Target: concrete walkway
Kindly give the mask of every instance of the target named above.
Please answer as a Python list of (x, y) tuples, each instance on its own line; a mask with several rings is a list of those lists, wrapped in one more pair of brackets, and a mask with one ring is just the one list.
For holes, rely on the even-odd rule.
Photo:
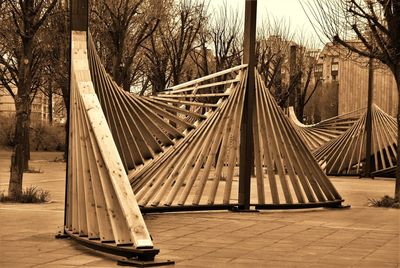
[[(357, 267), (400, 267), (400, 210), (367, 207), (367, 198), (377, 198), (393, 192), (394, 180), (364, 180), (347, 178), (332, 178), (333, 183), (352, 208), (344, 210), (319, 209), (298, 211), (265, 211), (258, 213), (209, 212), (195, 213), (152, 214), (144, 216), (156, 245), (161, 251), (159, 259), (171, 259), (177, 262), (175, 267)], [(63, 227), (63, 213), (65, 164), (57, 162), (51, 162), (60, 154), (33, 154), (32, 166), (43, 173), (26, 174), (25, 185), (34, 184), (51, 191), (53, 203), (39, 205), (31, 204), (0, 204), (0, 267), (117, 267), (116, 262), (108, 257), (83, 248), (72, 241), (54, 239), (55, 233)], [(8, 178), (9, 162), (8, 154), (0, 152), (0, 191), (6, 190)]]

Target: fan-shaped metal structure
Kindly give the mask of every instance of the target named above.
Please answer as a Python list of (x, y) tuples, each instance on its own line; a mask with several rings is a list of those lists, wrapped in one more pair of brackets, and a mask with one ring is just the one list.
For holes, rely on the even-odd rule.
[[(366, 120), (366, 112), (355, 124), (339, 137), (330, 141), (315, 151), (314, 154), (317, 160), (326, 163), (326, 172), (329, 174), (362, 174), (366, 158), (366, 132), (365, 128)], [(390, 174), (390, 170), (396, 168), (397, 126), (395, 118), (386, 113), (374, 104), (371, 108), (372, 120), (371, 159), (373, 163), (373, 174), (386, 173)]]
[[(240, 124), (242, 118), (247, 77), (247, 69), (244, 65), (179, 85), (157, 96), (149, 97), (138, 97), (123, 91), (111, 79), (102, 66), (92, 44), (87, 55), (85, 34), (73, 33), (72, 79), (71, 83), (72, 95), (70, 145), (70, 166), (67, 231), (103, 241), (112, 241), (117, 244), (131, 244), (138, 248), (146, 241), (146, 246), (152, 245), (139, 211), (137, 203), (146, 211), (228, 208), (238, 206), (238, 183), (237, 176), (239, 160)], [(253, 111), (254, 155), (255, 181), (251, 187), (257, 194), (250, 203), (258, 208), (296, 208), (340, 205), (342, 198), (318, 165), (294, 128), (265, 87), (261, 77), (256, 72), (255, 103)], [(136, 237), (136, 228), (141, 230), (146, 239)], [(132, 188), (128, 189), (127, 170)], [(222, 81), (228, 76), (233, 78)]]
[(304, 142), (308, 147), (312, 151), (314, 151), (322, 146), (331, 140), (337, 138), (347, 131), (353, 124), (357, 122), (364, 112), (365, 108), (356, 110), (349, 113), (344, 114), (340, 115), (327, 119), (315, 124), (307, 125), (300, 122), (297, 117), (294, 111), (293, 107), (289, 107), (289, 118), (298, 133)]
[[(129, 178), (139, 204), (147, 211), (179, 210), (186, 206), (196, 209), (229, 208), (238, 205), (238, 172), (240, 135), (240, 123), (242, 118), (247, 77), (246, 65), (236, 67), (173, 87), (156, 96), (146, 97), (135, 96), (124, 91), (115, 84), (102, 66), (92, 41), (89, 50), (89, 66), (93, 83), (123, 162), (129, 171)], [(342, 199), (319, 167), (263, 84), (262, 78), (257, 73), (256, 94), (253, 128), (254, 137), (256, 182), (253, 187), (258, 196), (251, 201), (256, 207), (293, 206), (307, 204), (315, 206)]]
[(158, 252), (153, 246), (152, 240), (145, 224), (140, 210), (124, 169), (123, 161), (118, 151), (98, 98), (94, 90), (89, 68), (86, 39), (86, 32), (72, 32), (70, 100), (70, 119), (68, 166), (65, 217), (65, 233), (84, 244), (96, 249), (101, 248), (119, 255), (130, 257), (137, 257), (141, 259), (153, 259)]
[[(71, 73), (71, 92), (68, 170), (66, 196), (65, 233), (83, 243), (94, 248), (130, 257), (134, 256), (142, 260), (153, 260), (157, 253), (140, 212), (177, 210), (228, 209), (245, 207), (240, 198), (244, 196), (251, 202), (245, 205), (260, 209), (307, 208), (316, 207), (338, 207), (344, 201), (328, 178), (323, 172), (307, 147), (265, 86), (260, 75), (246, 64), (175, 86), (155, 96), (140, 97), (124, 91), (115, 84), (102, 65), (93, 44), (83, 26), (72, 32)], [(243, 177), (237, 175), (243, 165), (243, 158), (254, 170), (254, 176), (248, 176), (249, 187), (242, 187)], [(254, 93), (254, 104), (250, 101), (248, 92)], [(241, 135), (250, 127), (252, 135)], [(255, 3), (249, 1), (251, 8), (255, 13)]]

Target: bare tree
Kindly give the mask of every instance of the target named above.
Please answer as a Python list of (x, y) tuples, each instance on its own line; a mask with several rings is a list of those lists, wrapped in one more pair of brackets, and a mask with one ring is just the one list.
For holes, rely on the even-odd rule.
[[(322, 35), (326, 37), (335, 44), (340, 45), (352, 52), (365, 57), (378, 60), (387, 66), (393, 74), (397, 85), (398, 93), (398, 112), (397, 116), (398, 132), (398, 139), (397, 144), (400, 145), (400, 2), (396, 0), (322, 0), (320, 1), (307, 1), (303, 6), (306, 12), (316, 23), (315, 30)], [(400, 201), (400, 146), (397, 146), (397, 168), (396, 173), (395, 200)]]
[(146, 59), (145, 68), (145, 72), (152, 86), (153, 93), (164, 90), (169, 83), (178, 84), (186, 79), (183, 77), (189, 76), (193, 68), (188, 62), (191, 54), (195, 54), (196, 50), (202, 46), (201, 39), (204, 27), (207, 23), (206, 6), (203, 0), (199, 1), (195, 0), (182, 0), (178, 2), (171, 2), (167, 1), (163, 2), (162, 14), (159, 14), (160, 20), (160, 24), (154, 35), (153, 35), (142, 45)]
[(167, 0), (163, 0), (158, 3), (158, 18), (160, 19), (159, 26), (156, 30), (154, 34), (149, 37), (142, 45), (143, 55), (145, 59), (144, 66), (142, 70), (148, 82), (143, 84), (146, 86), (145, 88), (144, 86), (139, 94), (143, 95), (147, 89), (148, 89), (147, 86), (150, 82), (153, 95), (165, 89), (167, 84), (170, 79), (170, 70), (169, 57), (163, 45), (162, 38), (162, 32), (165, 28), (164, 24), (168, 24), (169, 22), (170, 11), (174, 2)]
[(27, 152), (29, 152), (29, 129), (31, 106), (33, 100), (38, 89), (43, 83), (41, 72), (46, 46), (43, 46), (42, 42), (45, 37), (43, 33), (45, 23), (55, 6), (58, 0), (38, 1), (17, 1), (9, 0), (2, 3), (1, 7), (5, 9), (1, 14), (1, 18), (0, 41), (3, 52), (0, 56), (0, 82), (2, 85), (15, 100), (16, 115), (15, 144), (11, 161), (11, 170), (8, 195), (11, 197), (15, 197), (21, 194), (22, 190), (23, 173), (24, 169), (27, 165)]
[(198, 49), (193, 50), (192, 53), (189, 54), (190, 58), (196, 67), (197, 73), (197, 77), (205, 76), (209, 74), (210, 74), (210, 68), (212, 68), (212, 63), (210, 59), (211, 53), (212, 55), (210, 48), (209, 50), (208, 44), (210, 39), (209, 26), (207, 25), (203, 25), (202, 29), (199, 33), (198, 40)]
[(229, 9), (225, 0), (218, 8), (212, 11), (210, 16), (207, 15), (208, 19), (204, 21), (200, 31), (199, 32), (197, 42), (197, 49), (193, 50), (189, 55), (197, 70), (197, 77), (205, 76), (213, 72), (217, 72), (241, 64), (242, 42), (242, 18), (237, 9)]
[(93, 16), (91, 16), (93, 22), (91, 29), (95, 38), (100, 44), (104, 55), (103, 59), (110, 58), (112, 59), (111, 63), (106, 61), (106, 66), (110, 66), (109, 70), (112, 75), (114, 80), (127, 91), (130, 91), (130, 87), (138, 76), (139, 70), (142, 63), (138, 53), (143, 42), (150, 37), (158, 26), (159, 20), (152, 10), (154, 10), (155, 1), (135, 0), (120, 0), (116, 1), (106, 0), (94, 1), (91, 9)]
[(298, 119), (302, 120), (304, 112), (304, 108), (318, 87), (314, 86), (312, 90), (309, 88), (316, 84), (313, 78), (313, 72), (316, 59), (308, 54), (310, 44), (303, 35), (295, 35), (289, 22), (284, 19), (276, 19), (267, 15), (258, 31), (258, 37), (256, 50), (258, 63), (257, 68), (264, 78), (267, 87), (274, 96), (277, 102), (281, 107), (294, 106)]
[(304, 111), (305, 107), (309, 102), (314, 93), (320, 88), (321, 80), (318, 78), (313, 79), (314, 75), (314, 72), (317, 60), (314, 55), (310, 55), (308, 49), (302, 47), (298, 53), (296, 59), (296, 64), (301, 68), (295, 72), (295, 80), (297, 76), (300, 76), (300, 80), (297, 86), (297, 90), (295, 100), (295, 110), (297, 118), (303, 123)]
[(55, 100), (52, 96), (62, 96), (63, 102), (58, 104), (58, 109), (62, 109), (66, 110), (69, 105), (69, 62), (70, 58), (69, 53), (69, 48), (70, 40), (68, 4), (66, 0), (58, 0), (53, 13), (46, 22), (46, 27), (57, 34), (52, 36), (51, 40), (47, 44), (48, 49), (45, 58), (45, 64), (44, 62), (42, 77), (45, 81), (45, 86), (42, 90), (42, 92), (48, 99), (48, 120), (49, 124), (53, 124), (53, 112), (54, 108), (53, 103)]
[(239, 14), (239, 10), (230, 10), (225, 0), (218, 10), (214, 14), (210, 29), (211, 41), (215, 55), (215, 72), (217, 72), (240, 64), (242, 51), (242, 40), (243, 36), (242, 31), (242, 18)]
[(274, 95), (278, 103), (281, 107), (285, 107), (289, 95), (287, 83), (288, 79), (282, 79), (283, 73), (290, 73), (287, 64), (291, 44), (293, 44), (294, 35), (291, 30), (290, 24), (286, 20), (282, 19), (278, 20), (269, 16), (267, 16), (258, 29), (258, 35), (256, 51), (258, 61), (258, 70), (263, 76), (267, 87)]
[(162, 25), (163, 27), (159, 32), (163, 48), (168, 57), (171, 68), (171, 73), (172, 83), (175, 85), (181, 83), (181, 76), (184, 71), (184, 65), (190, 53), (198, 47), (198, 42), (199, 34), (206, 23), (207, 16), (206, 13), (206, 6), (204, 0), (181, 0), (179, 3), (172, 6), (172, 12), (167, 22)]
[(65, 108), (69, 107), (69, 69), (68, 71), (70, 58), (69, 51), (70, 39), (69, 19), (68, 4), (68, 0), (59, 0), (54, 13), (56, 13), (49, 18), (49, 23), (52, 30), (58, 34), (52, 38), (51, 50), (48, 56), (49, 57), (47, 69), (55, 88), (61, 91), (63, 98)]
[(164, 90), (169, 80), (169, 59), (166, 53), (163, 49), (161, 41), (159, 37), (158, 32), (162, 28), (159, 28), (156, 34), (150, 37), (145, 46), (143, 46), (144, 50), (144, 54), (146, 58), (146, 63), (144, 71), (150, 82), (152, 86), (152, 94), (159, 92)]

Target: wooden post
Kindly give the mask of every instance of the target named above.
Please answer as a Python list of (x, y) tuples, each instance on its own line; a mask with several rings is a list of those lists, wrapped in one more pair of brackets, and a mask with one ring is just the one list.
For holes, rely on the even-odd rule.
[(368, 97), (367, 112), (365, 128), (366, 134), (366, 163), (364, 175), (366, 177), (371, 177), (371, 152), (372, 132), (372, 113), (371, 108), (372, 110), (373, 92), (373, 78), (374, 74), (373, 67), (373, 59), (371, 58), (369, 59), (368, 68)]
[(253, 110), (255, 103), (255, 76), (254, 71), (256, 59), (255, 53), (256, 33), (256, 16), (257, 0), (246, 0), (245, 9), (244, 41), (243, 46), (243, 64), (248, 64), (248, 76), (247, 81), (243, 114), (240, 131), (240, 153), (239, 176), (239, 209), (244, 210), (250, 210), (250, 198), (251, 174), (254, 160), (253, 157), (253, 123), (252, 125)]

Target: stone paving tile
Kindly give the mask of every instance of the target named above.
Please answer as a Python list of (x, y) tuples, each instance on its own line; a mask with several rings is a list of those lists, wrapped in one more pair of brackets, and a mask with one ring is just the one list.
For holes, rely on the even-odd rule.
[(97, 260), (90, 262), (87, 263), (81, 266), (82, 267), (88, 268), (89, 267), (100, 267), (98, 268), (107, 267), (120, 267), (122, 266), (118, 266), (115, 260), (113, 259), (100, 259), (102, 260)]
[(398, 264), (390, 263), (388, 263), (384, 261), (377, 261), (361, 260), (361, 261), (350, 267), (355, 268), (361, 268), (359, 267), (366, 268), (398, 268), (399, 266)]
[[(211, 257), (208, 255), (204, 255), (192, 259), (192, 260), (189, 261), (195, 265), (199, 265), (199, 266), (203, 265), (211, 267), (216, 264), (225, 264), (230, 262), (230, 261), (234, 259), (231, 257)], [(184, 263), (185, 262), (182, 262), (182, 266)]]
[(256, 241), (252, 240), (250, 241), (245, 241), (238, 243), (231, 244), (226, 246), (227, 249), (231, 248), (234, 249), (253, 250), (258, 250), (265, 247), (266, 246), (268, 246), (268, 242), (264, 240), (262, 241)]
[(195, 242), (194, 245), (199, 246), (205, 246), (203, 247), (211, 246), (217, 248), (227, 248), (231, 246), (232, 245), (236, 245), (236, 243), (224, 243), (214, 242), (210, 243), (209, 241), (201, 241), (199, 242)]
[[(326, 263), (318, 262), (318, 261), (314, 263), (312, 263), (304, 266), (300, 266), (298, 267), (315, 268), (322, 268), (320, 267), (327, 268), (349, 268), (352, 266), (350, 265), (344, 264)], [(358, 267), (361, 268), (363, 267)], [(277, 267), (279, 267), (278, 265)]]
[(350, 256), (344, 256), (340, 255), (328, 254), (319, 258), (318, 262), (325, 264), (341, 265), (342, 266), (349, 267), (354, 265), (360, 262), (362, 258), (363, 257), (359, 257), (355, 256), (354, 257)]
[[(391, 267), (399, 268), (400, 260), (399, 252), (400, 236), (399, 232), (400, 220), (398, 210), (366, 207), (366, 199), (393, 192), (393, 181), (363, 180), (348, 178), (336, 178), (332, 180), (339, 191), (353, 207), (345, 210), (314, 209), (298, 211), (262, 211), (258, 213), (207, 212), (189, 213), (151, 214), (145, 215), (145, 220), (154, 240), (155, 246), (161, 250), (159, 259), (171, 259), (177, 262), (175, 267), (284, 267), (313, 267), (317, 268), (350, 267), (380, 268)], [(34, 162), (47, 172), (35, 177), (28, 174), (29, 182), (51, 190), (57, 202), (41, 205), (8, 205), (0, 204), (0, 267), (56, 267), (60, 268), (69, 267), (118, 267), (114, 260), (86, 249), (69, 240), (55, 240), (54, 235), (63, 223), (63, 213), (64, 171), (58, 166), (59, 171), (54, 171), (48, 163)], [(51, 173), (52, 179), (46, 180), (42, 177)], [(6, 183), (1, 176), (0, 186)]]
[(229, 236), (223, 235), (224, 236), (220, 235), (221, 236), (218, 236), (208, 239), (208, 242), (212, 243), (217, 242), (215, 243), (227, 244), (225, 245), (229, 244), (238, 243), (244, 240), (244, 238), (243, 237)]
[(70, 268), (75, 266), (68, 265), (64, 265), (58, 264), (56, 265), (52, 263), (48, 264), (43, 264), (32, 266), (29, 267), (40, 268)]
[(240, 264), (242, 265), (246, 265), (254, 267), (256, 267), (259, 265), (265, 265), (266, 261), (264, 259), (260, 259), (250, 258), (242, 257), (240, 258), (236, 258), (232, 260), (229, 264), (236, 265)]
[(253, 254), (254, 251), (249, 249), (231, 248), (220, 248), (222, 249), (218, 249), (210, 253), (209, 253), (205, 255), (211, 258), (215, 257), (219, 257), (228, 258), (234, 256), (244, 256)]
[(19, 268), (32, 267), (32, 264), (22, 263), (16, 263), (13, 261), (8, 261), (6, 262), (0, 262), (0, 267), (5, 268), (12, 267)]
[(157, 243), (157, 247), (162, 248), (168, 248), (168, 250), (177, 250), (184, 249), (188, 247), (187, 245), (177, 244), (173, 243), (173, 241), (170, 243)]
[(366, 261), (383, 261), (389, 263), (399, 264), (400, 260), (400, 252), (392, 252), (380, 251), (382, 252), (377, 251), (371, 254), (370, 254), (363, 259)]
[(48, 263), (49, 265), (51, 264), (55, 266), (60, 265), (80, 266), (87, 264), (94, 261), (102, 260), (102, 257), (98, 256), (93, 256), (86, 254), (80, 254), (82, 255), (77, 255), (65, 258), (60, 259), (56, 261)]
[(336, 250), (337, 248), (338, 247), (329, 246), (310, 245), (303, 247), (296, 251), (297, 253), (307, 255), (315, 255), (319, 256), (328, 254)]

